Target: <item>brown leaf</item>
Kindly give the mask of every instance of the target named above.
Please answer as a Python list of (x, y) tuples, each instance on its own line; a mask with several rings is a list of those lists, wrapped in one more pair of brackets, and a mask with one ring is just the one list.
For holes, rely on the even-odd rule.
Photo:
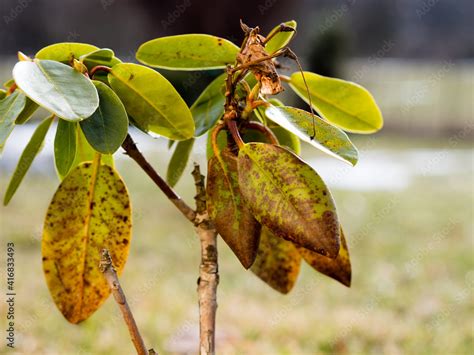
[(260, 241), (257, 257), (251, 268), (252, 272), (274, 289), (284, 294), (288, 293), (293, 287), (296, 282), (299, 273), (301, 262), (301, 256), (296, 247), (293, 243), (285, 240), (276, 236), (267, 228), (263, 227), (261, 232)]
[(237, 157), (226, 149), (221, 152), (220, 158), (214, 156), (209, 160), (208, 167), (207, 193), (208, 211), (210, 216), (214, 221), (215, 226), (218, 232), (229, 246), (245, 268), (249, 268), (255, 260), (260, 236), (261, 225), (258, 223), (250, 212), (241, 195), (238, 183), (237, 162)]
[(341, 230), (341, 246), (337, 258), (333, 259), (326, 257), (307, 249), (298, 246), (298, 250), (306, 262), (316, 270), (340, 282), (346, 286), (350, 287), (351, 283), (351, 267), (350, 258), (346, 241), (342, 229)]

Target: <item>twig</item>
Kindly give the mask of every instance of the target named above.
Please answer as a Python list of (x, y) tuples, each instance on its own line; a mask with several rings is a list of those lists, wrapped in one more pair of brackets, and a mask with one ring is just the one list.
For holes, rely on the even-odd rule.
[(125, 150), (126, 154), (130, 156), (155, 183), (162, 191), (166, 196), (181, 212), (188, 220), (194, 223), (196, 216), (195, 211), (189, 206), (186, 203), (166, 182), (154, 169), (148, 162), (137, 148), (135, 143), (129, 134), (121, 146)]
[(196, 231), (200, 239), (201, 247), (201, 257), (200, 272), (198, 282), (198, 290), (200, 317), (200, 354), (215, 354), (215, 325), (217, 305), (217, 288), (219, 280), (218, 267), (217, 242), (217, 233), (208, 215), (206, 205), (206, 192), (204, 183), (204, 177), (200, 172), (199, 164), (195, 164), (192, 174), (194, 178), (197, 193), (195, 197), (196, 203), (196, 220), (195, 218)]
[(115, 300), (119, 306), (130, 334), (133, 343), (138, 355), (144, 355), (157, 354), (152, 348), (147, 352), (143, 339), (140, 334), (132, 313), (126, 299), (125, 295), (121, 286), (109, 252), (107, 249), (102, 249), (99, 267), (101, 271), (104, 275), (113, 294)]

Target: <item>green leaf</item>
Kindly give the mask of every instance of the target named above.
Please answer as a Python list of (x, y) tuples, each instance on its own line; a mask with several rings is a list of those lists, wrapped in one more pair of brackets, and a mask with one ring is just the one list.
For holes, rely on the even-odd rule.
[(259, 243), (261, 226), (252, 215), (247, 205), (242, 197), (239, 187), (237, 165), (237, 157), (225, 148), (221, 153), (219, 157), (214, 156), (210, 159), (208, 164), (207, 197), (207, 203), (209, 215), (213, 221), (217, 231), (228, 245), (245, 268), (248, 269), (253, 263), (256, 257)]
[(136, 56), (138, 60), (144, 64), (154, 67), (173, 70), (197, 70), (220, 69), (225, 68), (227, 64), (234, 64), (239, 49), (236, 45), (226, 39), (204, 34), (186, 34), (159, 38), (146, 42), (139, 47)]
[(16, 117), (15, 124), (23, 124), (29, 120), (33, 114), (39, 107), (36, 103), (27, 97), (26, 96), (25, 107), (17, 118)]
[(272, 231), (276, 235), (291, 241), (313, 251), (334, 258), (338, 255), (340, 243), (340, 228), (336, 212), (335, 204), (329, 191), (323, 181), (313, 169), (288, 150), (282, 147), (263, 143), (247, 143), (240, 149), (238, 157), (239, 184), (241, 192), (248, 204), (250, 209), (257, 220)]
[(55, 137), (54, 146), (55, 164), (57, 172), (61, 178), (67, 175), (73, 165), (75, 159), (76, 153), (76, 145), (77, 135), (76, 131), (77, 127), (77, 123), (59, 119), (56, 133)]
[(114, 65), (108, 76), (112, 88), (118, 95), (137, 127), (146, 132), (151, 132), (176, 140), (185, 140), (193, 137), (194, 133), (194, 123), (191, 112), (184, 101), (168, 80), (159, 73), (149, 68), (140, 65), (128, 63)]
[(6, 97), (0, 101), (0, 154), (2, 151), (6, 141), (13, 130), (15, 121), (25, 107), (25, 95), (17, 91), (15, 91), (10, 95)]
[(167, 181), (170, 186), (174, 187), (181, 177), (187, 165), (188, 160), (194, 144), (195, 138), (190, 139), (178, 142), (169, 163), (167, 171)]
[[(315, 115), (313, 115), (306, 111), (291, 107), (279, 107), (271, 106), (264, 111), (267, 117), (282, 127), (298, 136), (302, 140), (330, 155), (354, 165), (358, 162), (358, 152), (356, 148), (349, 139), (346, 133)], [(313, 139), (309, 137), (313, 135), (313, 131), (315, 135)], [(314, 123), (314, 131), (313, 128), (313, 121)]]
[(295, 284), (300, 270), (301, 262), (301, 256), (296, 247), (293, 243), (285, 240), (276, 236), (267, 228), (263, 227), (261, 231), (260, 242), (256, 259), (250, 270), (262, 280), (274, 289), (284, 294), (289, 293)]
[(3, 86), (8, 89), (14, 84), (15, 84), (15, 81), (13, 79), (9, 79), (9, 80), (3, 83)]
[(276, 126), (271, 126), (270, 128), (277, 138), (281, 146), (287, 147), (288, 148), (296, 154), (299, 155), (301, 151), (301, 146), (300, 139), (294, 134), (290, 132), (282, 127), (275, 125)]
[(169, 140), (168, 141), (168, 149), (171, 149), (174, 145), (174, 144), (177, 142), (171, 139)]
[(80, 125), (88, 141), (95, 150), (103, 154), (113, 154), (122, 144), (127, 134), (128, 128), (128, 117), (125, 108), (119, 98), (112, 89), (102, 82), (97, 81), (93, 81), (99, 96), (99, 106), (92, 116), (87, 119), (80, 122)]
[[(270, 39), (266, 45), (265, 44), (265, 49), (268, 54), (271, 54), (284, 47), (288, 44), (296, 33), (297, 23), (293, 20), (284, 22), (285, 25), (296, 30), (294, 31), (280, 32)], [(276, 26), (270, 33), (274, 31), (281, 26)]]
[(89, 70), (96, 66), (101, 65), (107, 66), (111, 67), (116, 64), (121, 63), (121, 60), (117, 58), (112, 50), (107, 48), (103, 48), (89, 53), (81, 56), (80, 60)]
[(80, 121), (92, 115), (97, 108), (99, 103), (98, 95), (95, 87), (90, 80), (83, 75), (72, 68), (64, 64), (49, 60), (36, 60), (32, 62), (26, 61), (18, 62), (13, 69), (13, 76), (17, 85), (27, 96), (38, 104), (57, 116), (64, 119), (72, 121)]
[(339, 253), (337, 257), (333, 259), (326, 257), (307, 249), (298, 246), (298, 250), (307, 263), (316, 270), (340, 282), (350, 288), (351, 280), (351, 264), (347, 244), (342, 229), (341, 230), (341, 245)]
[[(350, 132), (367, 134), (375, 132), (381, 129), (383, 125), (383, 120), (382, 115), (372, 95), (363, 87), (355, 83), (333, 78), (323, 76), (309, 72), (304, 72), (311, 97), (312, 105), (324, 119), (345, 130)], [(291, 75), (290, 86), (302, 99), (309, 103), (308, 96), (301, 73), (297, 72)]]
[(16, 168), (11, 178), (5, 194), (3, 204), (7, 205), (13, 196), (27, 172), (36, 156), (41, 149), (42, 148), (44, 139), (51, 124), (54, 116), (52, 116), (45, 119), (36, 129), (29, 142), (25, 148), (20, 158)]
[(194, 119), (196, 129), (195, 130), (195, 136), (197, 137), (202, 135), (212, 128), (223, 114), (224, 112), (224, 102), (225, 104), (224, 90), (226, 74), (222, 74), (210, 83), (192, 105), (190, 109)]
[(65, 63), (70, 63), (74, 59), (78, 59), (82, 56), (91, 52), (98, 50), (99, 48), (90, 44), (69, 42), (64, 42), (47, 46), (42, 49), (36, 53), (35, 58), (45, 60), (52, 60)]
[(4, 99), (6, 96), (6, 92), (7, 94), (6, 90), (0, 89), (0, 100)]
[(65, 318), (72, 323), (78, 323), (86, 319), (101, 306), (111, 292), (104, 275), (99, 268), (102, 248), (109, 249), (115, 269), (120, 274), (124, 267), (128, 256), (131, 238), (131, 209), (129, 196), (124, 182), (112, 167), (101, 165), (97, 159), (92, 162), (86, 162), (73, 169), (59, 186), (47, 210), (42, 237), (42, 255), (43, 269), (48, 287), (54, 301)]

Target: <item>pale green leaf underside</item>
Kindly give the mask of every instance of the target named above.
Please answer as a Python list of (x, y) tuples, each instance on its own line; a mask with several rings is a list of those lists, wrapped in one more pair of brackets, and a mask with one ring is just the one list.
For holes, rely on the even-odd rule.
[[(304, 72), (311, 96), (312, 105), (323, 118), (343, 129), (350, 132), (359, 133), (372, 133), (381, 129), (383, 125), (383, 120), (381, 112), (376, 103), (372, 95), (363, 87), (355, 83), (333, 78), (323, 76), (309, 72)], [(297, 72), (291, 75), (290, 86), (302, 99), (309, 103), (308, 95), (303, 80), (301, 73)]]
[(35, 102), (57, 116), (64, 119), (72, 121), (80, 121), (90, 116), (97, 109), (99, 101), (97, 92), (94, 86), (90, 80), (80, 73), (67, 65), (55, 61), (47, 60), (36, 60), (32, 62), (28, 61), (17, 62), (13, 70), (13, 76), (16, 83), (27, 96)]
[(239, 49), (236, 45), (226, 39), (204, 34), (187, 34), (158, 38), (147, 42), (141, 45), (137, 52), (136, 58), (144, 64), (154, 67), (175, 70), (196, 70), (219, 69), (225, 68), (226, 65), (234, 63)]

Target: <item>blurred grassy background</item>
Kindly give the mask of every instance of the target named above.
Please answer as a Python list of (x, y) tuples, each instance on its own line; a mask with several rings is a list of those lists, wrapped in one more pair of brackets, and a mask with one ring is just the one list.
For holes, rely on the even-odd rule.
[[(193, 32), (211, 33), (238, 42), (241, 36), (237, 20), (242, 17), (250, 26), (261, 25), (264, 33), (283, 20), (297, 19), (299, 32), (292, 44), (307, 70), (355, 81), (370, 89), (386, 117), (384, 131), (372, 137), (351, 136), (361, 151), (360, 164), (352, 169), (306, 146), (302, 155), (321, 174), (333, 192), (350, 247), (354, 278), (350, 290), (304, 265), (295, 289), (286, 297), (275, 292), (242, 267), (223, 242), (219, 242), (221, 283), (218, 292), (218, 354), (474, 354), (474, 265), (473, 212), (474, 164), (473, 151), (474, 45), (472, 38), (472, 1), (384, 0), (277, 0), (242, 0), (238, 2), (125, 0), (75, 1), (68, 7), (58, 0), (2, 0), (0, 28), (0, 83), (10, 79), (17, 49), (31, 55), (43, 46), (60, 41), (82, 41), (112, 48), (126, 61), (134, 61), (134, 51), (140, 43), (159, 36)], [(136, 166), (119, 152), (116, 166), (127, 183), (132, 198), (134, 231), (129, 260), (121, 279), (145, 341), (161, 353), (196, 353), (198, 327), (196, 284), (199, 262), (199, 245), (193, 229)], [(134, 350), (116, 305), (112, 298), (88, 320), (77, 327), (66, 322), (51, 300), (42, 274), (40, 250), (42, 222), (47, 206), (59, 182), (54, 175), (51, 149), (54, 136), (49, 134), (44, 148), (8, 208), (0, 207), (0, 286), (4, 289), (5, 244), (12, 240), (16, 246), (16, 354), (132, 354)], [(33, 131), (34, 121), (14, 131), (0, 160), (0, 199), (20, 153)], [(164, 72), (190, 104), (216, 73)], [(165, 142), (133, 134), (149, 159), (163, 175), (170, 154)], [(194, 192), (189, 168), (176, 190), (191, 204)], [(204, 147), (201, 140), (191, 159), (205, 168)], [(291, 105), (306, 107), (287, 90), (283, 95)], [(5, 302), (0, 302), (1, 326), (5, 330)], [(0, 353), (5, 351), (3, 334)], [(296, 70), (291, 62), (282, 63)]]

